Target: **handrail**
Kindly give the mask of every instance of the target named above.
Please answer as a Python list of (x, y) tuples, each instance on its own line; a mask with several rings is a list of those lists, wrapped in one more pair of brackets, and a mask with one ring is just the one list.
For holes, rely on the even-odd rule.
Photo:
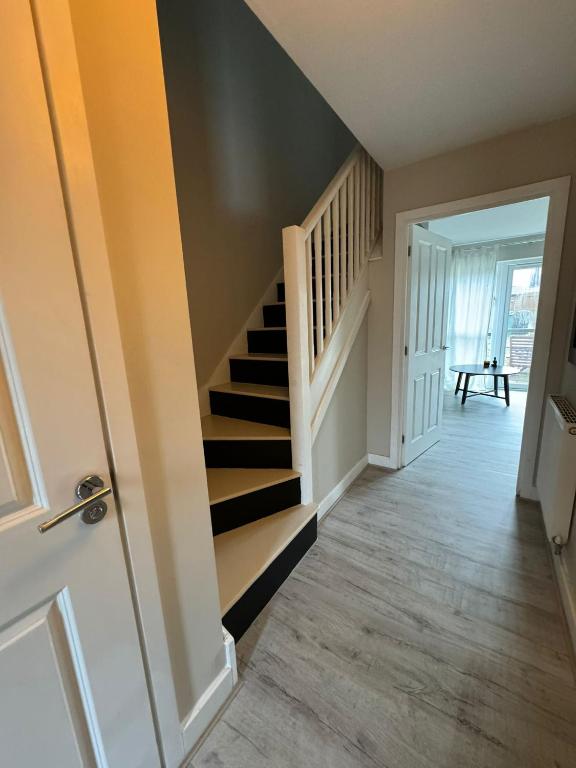
[(309, 236), (332, 200), (335, 192), (339, 188), (357, 159), (363, 150), (361, 145), (357, 144), (336, 173), (301, 225), (304, 230), (307, 238)]

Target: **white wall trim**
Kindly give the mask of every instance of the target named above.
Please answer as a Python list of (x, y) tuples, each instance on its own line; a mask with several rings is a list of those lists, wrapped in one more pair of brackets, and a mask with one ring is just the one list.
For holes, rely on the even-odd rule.
[(574, 586), (572, 585), (563, 555), (558, 556), (551, 554), (552, 559), (560, 596), (566, 619), (568, 629), (574, 652), (576, 655), (576, 598)]
[(233, 666), (227, 664), (213, 680), (200, 697), (191, 711), (183, 721), (181, 725), (184, 742), (184, 748), (186, 753), (190, 752), (196, 745), (199, 739), (223, 706), (232, 692), (237, 678), (235, 661)]
[(349, 487), (368, 464), (368, 456), (366, 455), (355, 464), (346, 474), (342, 479), (318, 504), (317, 510), (318, 522), (329, 512), (342, 497)]
[(401, 467), (401, 437), (403, 430), (405, 399), (405, 361), (404, 354), (408, 281), (408, 245), (409, 225), (428, 220), (548, 196), (550, 200), (544, 250), (542, 280), (533, 358), (535, 362), (528, 392), (517, 489), (520, 496), (532, 498), (538, 448), (548, 369), (548, 362), (554, 315), (570, 183), (570, 177), (566, 176), (478, 196), (396, 213), (394, 279), (394, 293), (390, 454), (393, 468)]
[(248, 318), (213, 371), (206, 383), (198, 387), (198, 393), (201, 417), (210, 414), (209, 391), (211, 387), (230, 381), (229, 360), (231, 356), (247, 353), (248, 348), (247, 341), (247, 330), (262, 327), (262, 309), (265, 304), (277, 303), (276, 283), (283, 281), (283, 265), (279, 270), (250, 314)]
[(389, 456), (384, 456), (379, 454), (369, 453), (368, 456), (368, 463), (371, 465), (389, 469), (396, 469), (393, 462), (392, 458)]

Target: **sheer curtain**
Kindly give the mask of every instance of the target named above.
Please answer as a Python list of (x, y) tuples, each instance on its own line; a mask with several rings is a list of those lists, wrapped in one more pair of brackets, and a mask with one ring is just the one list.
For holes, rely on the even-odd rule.
[(449, 304), (448, 315), (447, 346), (445, 389), (453, 389), (455, 384), (455, 374), (449, 370), (450, 365), (482, 363), (487, 353), (487, 339), (493, 302), (496, 266), (499, 245), (457, 246), (453, 248), (452, 273), (452, 287)]

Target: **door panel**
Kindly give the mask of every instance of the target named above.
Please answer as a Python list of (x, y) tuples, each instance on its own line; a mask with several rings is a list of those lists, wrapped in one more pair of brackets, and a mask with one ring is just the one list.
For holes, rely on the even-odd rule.
[(1, 690), (0, 741), (2, 751), (16, 756), (6, 764), (27, 768), (46, 764), (46, 755), (59, 768), (79, 765), (118, 768), (160, 765), (114, 498), (107, 496), (108, 514), (98, 525), (86, 525), (78, 514), (42, 535), (36, 526), (77, 502), (75, 486), (84, 475), (96, 473), (109, 485), (108, 465), (50, 119), (30, 5), (22, 0), (10, 0), (0, 5), (0, 49), (4, 58), (0, 78), (0, 168), (0, 423), (2, 428), (0, 520), (0, 657)]
[(451, 261), (451, 243), (446, 239), (419, 226), (412, 226), (410, 231), (409, 290), (407, 309), (407, 333), (406, 398), (404, 424), (403, 464), (407, 464), (440, 439), (442, 421), (443, 383), (449, 285)]

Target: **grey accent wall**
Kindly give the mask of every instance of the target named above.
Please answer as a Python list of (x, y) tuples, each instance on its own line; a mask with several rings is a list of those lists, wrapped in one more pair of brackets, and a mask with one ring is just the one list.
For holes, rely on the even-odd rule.
[(300, 223), (356, 143), (353, 136), (249, 8), (240, 0), (157, 0), (171, 130), (174, 161), (198, 384), (205, 384), (282, 265), (281, 227)]
[(321, 502), (345, 476), (367, 454), (367, 412), (366, 408), (367, 366), (367, 319), (365, 319), (353, 346), (313, 446), (314, 502)]

